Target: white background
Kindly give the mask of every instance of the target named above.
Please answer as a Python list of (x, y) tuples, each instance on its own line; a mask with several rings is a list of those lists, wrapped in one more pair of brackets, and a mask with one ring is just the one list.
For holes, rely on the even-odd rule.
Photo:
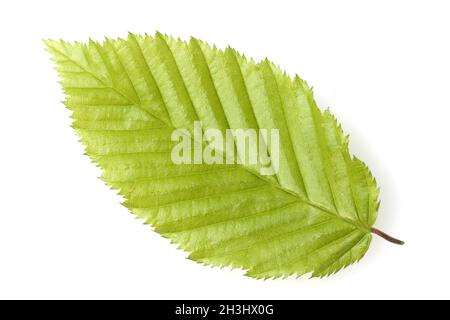
[[(118, 1), (16, 1), (0, 1), (0, 298), (148, 298), (159, 299), (192, 298), (306, 299), (321, 298), (450, 298), (449, 202), (450, 70), (450, 7), (448, 1), (317, 1)], [(248, 56), (260, 59), (267, 56), (292, 74), (297, 73), (314, 87), (319, 105), (331, 108), (351, 136), (351, 150), (368, 163), (380, 184), (382, 204), (376, 226), (407, 241), (404, 247), (395, 246), (375, 236), (367, 256), (362, 261), (327, 279), (258, 281), (243, 276), (241, 271), (205, 267), (185, 259), (186, 255), (132, 216), (120, 203), (121, 199), (96, 178), (100, 173), (83, 154), (82, 148), (70, 127), (69, 112), (59, 103), (63, 98), (56, 73), (42, 42), (46, 37), (85, 41), (90, 37), (101, 41), (102, 37), (125, 37), (128, 31), (152, 34), (156, 30), (186, 39), (192, 35), (223, 47), (229, 44)]]

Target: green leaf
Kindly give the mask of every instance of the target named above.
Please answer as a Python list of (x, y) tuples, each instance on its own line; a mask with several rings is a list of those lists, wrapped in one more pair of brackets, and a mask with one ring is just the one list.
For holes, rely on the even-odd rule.
[[(384, 235), (373, 227), (377, 215), (379, 190), (366, 165), (348, 152), (348, 138), (329, 111), (322, 112), (315, 103), (311, 89), (299, 77), (291, 78), (268, 60), (257, 63), (244, 57), (231, 48), (220, 50), (194, 38), (187, 42), (157, 33), (154, 37), (129, 34), (127, 39), (105, 40), (102, 44), (92, 41), (86, 44), (47, 40), (46, 44), (56, 63), (66, 97), (65, 105), (72, 111), (73, 125), (86, 147), (87, 154), (103, 169), (102, 179), (126, 198), (124, 205), (158, 232), (190, 253), (189, 259), (205, 264), (246, 269), (248, 276), (259, 278), (281, 277), (311, 273), (315, 277), (327, 276), (361, 259), (366, 252), (372, 239), (371, 232)], [(176, 143), (170, 139), (174, 129), (185, 128), (191, 133), (194, 121), (201, 121), (203, 130), (215, 128), (224, 133), (230, 128), (279, 129), (279, 171), (274, 175), (261, 175), (260, 164), (176, 164), (171, 160), (171, 152)]]

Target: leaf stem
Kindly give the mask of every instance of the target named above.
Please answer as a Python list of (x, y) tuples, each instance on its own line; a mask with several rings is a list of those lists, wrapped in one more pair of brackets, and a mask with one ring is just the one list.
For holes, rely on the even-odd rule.
[(371, 228), (371, 230), (370, 231), (375, 234), (392, 243), (399, 245), (403, 245), (405, 244), (404, 241), (402, 241), (392, 237), (385, 233), (375, 228)]

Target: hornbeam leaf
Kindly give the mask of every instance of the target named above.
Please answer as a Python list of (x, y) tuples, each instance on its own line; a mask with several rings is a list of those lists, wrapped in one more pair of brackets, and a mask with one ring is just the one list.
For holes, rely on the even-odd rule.
[[(312, 91), (299, 76), (292, 78), (268, 60), (257, 62), (249, 60), (231, 48), (220, 50), (194, 38), (186, 42), (158, 33), (154, 36), (129, 35), (127, 39), (82, 43), (47, 40), (46, 45), (56, 63), (66, 97), (65, 104), (72, 112), (73, 126), (86, 147), (86, 152), (103, 171), (102, 179), (126, 198), (124, 204), (130, 211), (149, 224), (159, 233), (190, 253), (189, 258), (203, 264), (245, 269), (247, 275), (256, 278), (271, 278), (310, 274), (314, 277), (328, 276), (361, 259), (367, 251), (373, 232), (399, 245), (403, 243), (373, 228), (379, 205), (379, 190), (373, 177), (364, 163), (349, 153), (348, 139), (332, 114), (317, 107)], [(278, 168), (271, 174), (263, 174), (261, 157), (256, 163), (248, 160), (233, 138), (229, 145), (214, 149), (216, 161), (211, 164), (189, 155), (184, 163), (174, 163), (173, 151), (177, 144), (171, 135), (181, 129), (185, 139), (192, 145), (202, 148), (208, 143), (201, 134), (214, 129), (226, 136), (231, 129), (278, 130), (278, 150), (267, 135), (259, 135), (259, 153), (266, 146), (268, 158), (278, 155)], [(236, 157), (229, 162), (227, 151), (236, 151)], [(195, 135), (195, 123), (200, 125), (200, 137)]]

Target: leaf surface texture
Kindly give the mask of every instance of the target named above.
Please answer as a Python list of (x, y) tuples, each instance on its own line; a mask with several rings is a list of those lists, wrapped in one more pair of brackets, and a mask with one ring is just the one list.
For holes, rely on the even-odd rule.
[[(311, 90), (300, 77), (291, 78), (268, 60), (257, 63), (246, 58), (231, 48), (220, 50), (194, 38), (186, 42), (158, 33), (154, 36), (129, 35), (127, 39), (107, 40), (103, 42), (73, 43), (48, 40), (46, 44), (56, 63), (66, 97), (65, 105), (72, 111), (73, 125), (86, 148), (87, 153), (103, 171), (102, 179), (126, 198), (124, 205), (133, 213), (153, 226), (156, 231), (190, 253), (189, 259), (209, 265), (242, 268), (253, 278), (285, 277), (310, 273), (315, 277), (327, 276), (361, 259), (368, 249), (371, 239), (370, 229), (376, 220), (379, 192), (374, 179), (365, 164), (348, 152), (348, 139), (332, 114), (317, 107)], [(176, 142), (171, 141), (171, 133), (177, 128), (191, 128), (194, 121), (201, 121), (204, 130), (214, 128), (224, 131), (231, 128), (279, 129), (280, 141), (279, 172), (272, 176), (261, 176), (257, 165), (239, 164), (173, 164), (170, 155)]]

